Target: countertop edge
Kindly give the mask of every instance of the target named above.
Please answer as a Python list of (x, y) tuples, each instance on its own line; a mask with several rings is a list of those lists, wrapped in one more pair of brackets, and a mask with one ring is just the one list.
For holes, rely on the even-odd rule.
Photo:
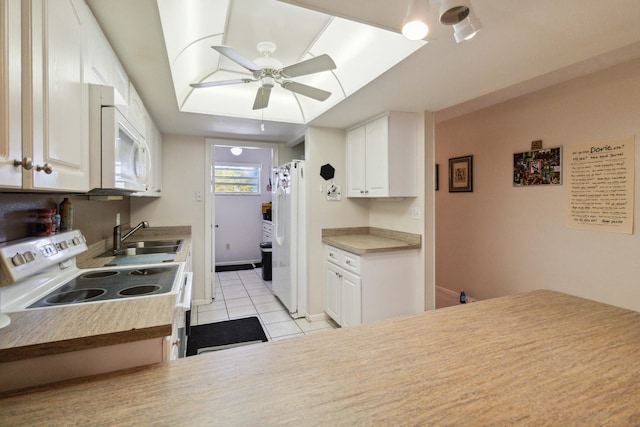
[[(338, 248), (357, 255), (362, 255), (378, 253), (421, 249), (422, 236), (418, 234), (397, 231), (372, 227), (351, 227), (349, 228), (342, 228), (322, 229), (322, 243)], [(367, 239), (370, 236), (376, 239), (377, 246), (374, 247), (354, 244), (354, 239)]]
[(78, 351), (107, 346), (170, 336), (172, 325), (169, 323), (140, 329), (134, 329), (127, 331), (120, 331), (106, 334), (94, 335), (87, 337), (81, 337), (64, 340), (11, 348), (0, 349), (0, 363), (4, 363)]

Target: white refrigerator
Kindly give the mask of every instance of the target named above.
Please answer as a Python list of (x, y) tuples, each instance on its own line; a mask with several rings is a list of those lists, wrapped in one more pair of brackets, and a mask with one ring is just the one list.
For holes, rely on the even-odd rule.
[(272, 284), (273, 292), (286, 307), (294, 318), (305, 317), (307, 309), (306, 225), (304, 179), (304, 161), (298, 160), (293, 161), (274, 169), (273, 204), (273, 213), (274, 231), (272, 247)]

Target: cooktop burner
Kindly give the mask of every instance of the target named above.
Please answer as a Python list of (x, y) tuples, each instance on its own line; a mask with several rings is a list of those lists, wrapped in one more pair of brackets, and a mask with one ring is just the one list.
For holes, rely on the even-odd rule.
[(115, 269), (100, 270), (81, 273), (76, 277), (54, 290), (26, 308), (47, 307), (88, 302), (109, 300), (161, 294), (170, 292), (175, 282), (178, 269), (178, 265), (169, 265), (160, 267)]

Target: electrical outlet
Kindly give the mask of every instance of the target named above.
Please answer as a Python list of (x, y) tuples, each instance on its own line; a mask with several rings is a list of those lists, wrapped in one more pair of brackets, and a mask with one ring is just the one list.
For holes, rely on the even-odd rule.
[(226, 245), (226, 250), (230, 250), (230, 245), (228, 242)]
[(203, 196), (202, 192), (198, 191), (196, 191), (195, 194), (195, 198), (196, 202), (202, 202), (203, 200)]
[(420, 219), (421, 215), (420, 208), (418, 207), (412, 207), (412, 219)]

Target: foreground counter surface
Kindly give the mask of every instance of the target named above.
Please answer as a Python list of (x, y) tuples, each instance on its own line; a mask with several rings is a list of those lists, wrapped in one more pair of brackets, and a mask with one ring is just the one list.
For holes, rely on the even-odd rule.
[(640, 425), (640, 313), (550, 291), (537, 291), (525, 294), (510, 296), (291, 339), (247, 346), (35, 389), (0, 399), (1, 425), (214, 425), (483, 425)]

